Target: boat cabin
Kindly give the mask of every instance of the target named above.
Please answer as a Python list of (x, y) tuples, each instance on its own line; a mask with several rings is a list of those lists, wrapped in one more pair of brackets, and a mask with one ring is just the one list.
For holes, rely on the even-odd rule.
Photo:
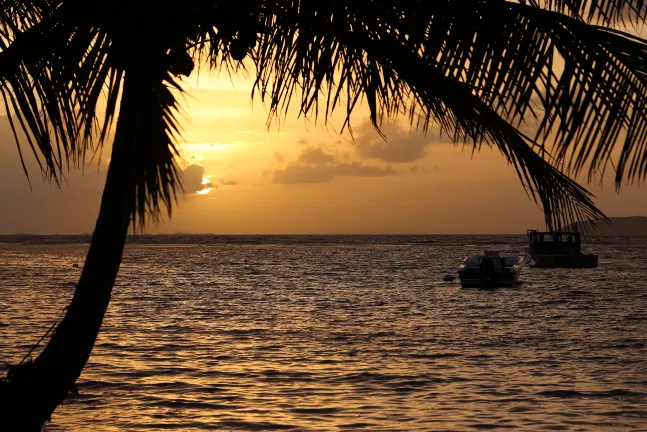
[(540, 232), (536, 230), (528, 230), (527, 234), (529, 239), (529, 246), (538, 254), (543, 254), (578, 255), (581, 253), (580, 232)]
[(519, 257), (513, 256), (501, 256), (498, 251), (487, 251), (481, 256), (473, 256), (465, 259), (461, 267), (467, 271), (496, 272), (506, 271), (518, 264)]

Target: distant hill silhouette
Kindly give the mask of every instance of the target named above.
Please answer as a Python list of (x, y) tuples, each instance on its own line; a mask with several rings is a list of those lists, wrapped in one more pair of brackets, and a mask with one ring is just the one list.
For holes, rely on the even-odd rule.
[[(600, 220), (593, 221), (595, 224), (595, 232), (601, 236), (647, 236), (647, 217), (643, 216), (633, 216), (629, 217), (610, 217), (611, 224), (608, 224)], [(568, 226), (567, 230), (571, 230), (572, 226)], [(580, 231), (583, 231), (582, 227), (580, 227)]]

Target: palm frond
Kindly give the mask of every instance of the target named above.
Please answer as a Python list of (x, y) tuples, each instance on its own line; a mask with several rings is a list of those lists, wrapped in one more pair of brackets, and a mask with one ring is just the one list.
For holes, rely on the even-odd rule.
[[(84, 59), (83, 52), (94, 37), (91, 30), (78, 28), (68, 24), (61, 17), (61, 10), (40, 10), (40, 15), (27, 25), (24, 20), (20, 25), (2, 23), (11, 28), (3, 39), (0, 52), (0, 88), (8, 113), (12, 114), (25, 133), (29, 145), (39, 165), (46, 176), (58, 182), (69, 162), (79, 163), (79, 156), (84, 154), (85, 149), (77, 145), (77, 137), (81, 129), (78, 120), (79, 101), (85, 81), (69, 79), (74, 73), (65, 78), (66, 69), (77, 69)], [(14, 119), (10, 115), (12, 126), (15, 131)], [(20, 150), (20, 143), (15, 133), (16, 140)]]
[[(58, 183), (69, 163), (79, 167), (85, 162), (87, 152), (97, 151), (107, 136), (116, 112), (121, 91), (124, 69), (115, 67), (111, 37), (107, 33), (91, 26), (81, 24), (72, 17), (64, 15), (65, 10), (57, 9), (51, 17), (43, 17), (21, 32), (14, 32), (0, 53), (0, 88), (8, 112), (13, 112), (19, 126), (25, 133), (29, 145), (44, 174)], [(169, 215), (175, 198), (175, 189), (181, 187), (178, 168), (174, 159), (177, 155), (175, 140), (179, 128), (175, 118), (178, 106), (168, 87), (180, 88), (172, 76), (167, 74), (150, 93), (146, 103), (139, 104), (137, 138), (134, 143), (137, 147), (137, 197), (133, 207), (135, 227), (144, 225), (147, 219), (157, 220), (161, 212), (161, 206), (166, 205)], [(98, 113), (100, 101), (106, 101), (106, 109)], [(25, 46), (38, 47), (25, 55)], [(97, 120), (103, 116), (103, 124)]]
[(643, 0), (519, 0), (520, 3), (544, 8), (591, 22), (603, 23), (607, 25), (614, 25), (628, 21), (636, 23), (640, 21), (644, 21), (647, 16), (647, 3)]
[[(615, 30), (584, 23), (582, 12), (594, 10), (601, 15), (625, 11), (623, 2), (574, 2), (442, 1), (366, 1), (351, 2), (329, 1), (272, 2), (263, 15), (265, 31), (253, 56), (259, 73), (255, 88), (267, 99), (274, 114), (285, 113), (297, 89), (302, 90), (301, 113), (327, 116), (343, 102), (348, 116), (360, 100), (366, 99), (374, 125), (378, 126), (382, 117), (408, 112), (412, 120), (424, 128), (433, 120), (457, 141), (469, 141), (477, 148), (484, 142), (497, 145), (519, 172), (519, 177), (542, 204), (550, 227), (564, 225), (575, 217), (601, 215), (591, 200), (591, 195), (547, 162), (554, 164), (569, 174), (579, 174), (588, 163), (591, 176), (611, 159), (611, 151), (623, 130), (627, 136), (619, 164), (618, 177), (646, 178), (645, 133), (647, 114), (644, 101), (645, 42)], [(533, 140), (519, 132), (519, 127), (528, 119), (538, 118), (539, 127)], [(644, 17), (644, 2), (633, 2), (635, 12)], [(560, 14), (567, 7), (573, 16)]]
[(0, 0), (0, 37), (6, 43), (13, 39), (13, 35), (18, 32), (21, 32), (39, 22), (47, 11), (52, 9), (52, 2), (45, 0)]
[[(491, 68), (495, 68), (498, 77), (496, 90), (485, 100), (507, 119), (519, 123), (530, 116), (539, 116), (540, 120), (535, 139), (552, 153), (558, 165), (569, 175), (577, 175), (588, 168), (589, 182), (597, 174), (603, 175), (607, 164), (616, 165), (616, 183), (619, 188), (623, 180), (642, 181), (647, 177), (647, 167), (643, 163), (647, 142), (642, 131), (647, 127), (647, 74), (647, 42), (637, 37), (609, 28), (589, 25), (579, 20), (557, 13), (531, 7), (511, 4), (497, 11), (496, 17), (507, 34), (503, 34), (501, 39), (486, 37), (472, 45), (474, 52), (487, 54), (490, 59), (480, 56), (469, 56), (469, 69), (478, 70), (472, 76), (485, 81), (493, 75)], [(612, 152), (624, 135), (626, 136), (620, 156), (615, 161)], [(464, 81), (480, 91), (479, 84), (468, 76)], [(461, 30), (462, 23), (455, 27), (456, 32), (470, 34), (470, 29)], [(452, 52), (465, 53), (466, 46)], [(512, 42), (500, 44), (507, 36)], [(495, 20), (493, 15), (486, 20)]]
[[(95, 44), (97, 55), (85, 54), (85, 58), (93, 58), (93, 63), (88, 66), (86, 76), (93, 78), (96, 86), (83, 87), (81, 94), (87, 97), (78, 103), (81, 108), (86, 104), (95, 109), (100, 92), (99, 87), (107, 83), (107, 102), (106, 115), (103, 124), (97, 126), (100, 138), (105, 137), (119, 98), (120, 109), (115, 132), (115, 146), (119, 146), (118, 151), (125, 152), (129, 168), (122, 174), (128, 178), (125, 184), (134, 186), (133, 202), (131, 207), (133, 228), (141, 231), (149, 222), (159, 222), (164, 206), (170, 218), (176, 199), (176, 190), (182, 189), (180, 169), (177, 164), (178, 152), (177, 141), (181, 133), (178, 118), (184, 114), (174, 95), (183, 91), (179, 81), (174, 75), (187, 75), (191, 68), (177, 53), (161, 44), (149, 43), (150, 50), (141, 52), (127, 45), (134, 38), (141, 41), (148, 41), (156, 36), (145, 28), (130, 27), (132, 33), (107, 30), (106, 46)], [(90, 126), (95, 116), (92, 112), (82, 120), (88, 141), (94, 136)], [(88, 88), (95, 89), (95, 93), (87, 93)], [(94, 41), (103, 41), (101, 37), (95, 37)], [(121, 87), (121, 96), (117, 95)], [(81, 110), (85, 115), (87, 110)]]
[(136, 200), (133, 212), (134, 229), (142, 228), (150, 221), (156, 222), (160, 220), (162, 205), (166, 208), (168, 216), (171, 217), (173, 205), (176, 201), (176, 189), (181, 189), (181, 172), (177, 164), (176, 159), (179, 155), (176, 142), (181, 132), (177, 117), (181, 113), (180, 108), (170, 89), (182, 91), (181, 87), (172, 76), (167, 75), (164, 81), (155, 82), (148, 97), (138, 104), (136, 131), (136, 152)]
[[(535, 140), (552, 151), (557, 164), (569, 175), (577, 175), (588, 167), (589, 180), (612, 162), (618, 167), (616, 181), (619, 186), (623, 179), (644, 181), (647, 167), (640, 165), (645, 151), (645, 140), (641, 133), (647, 120), (645, 107), (647, 55), (645, 41), (617, 30), (585, 24), (580, 20), (542, 9), (506, 2), (480, 2), (481, 6), (476, 6), (466, 11), (451, 7), (436, 9), (432, 6), (409, 22), (396, 19), (384, 26), (422, 48), (424, 58), (436, 64), (444, 74), (469, 85), (480, 98), (518, 128), (524, 120), (538, 116), (540, 120)], [(624, 133), (628, 134), (621, 156), (614, 162), (611, 151)], [(419, 28), (428, 25), (428, 31), (406, 31), (403, 35), (399, 28)]]
[[(544, 85), (551, 90), (544, 93), (542, 102), (544, 114), (538, 133), (545, 143), (550, 139), (558, 162), (566, 167), (567, 172), (576, 175), (588, 168), (589, 181), (597, 173), (603, 174), (609, 164), (616, 166), (615, 186), (620, 187), (624, 180), (633, 181), (644, 181), (647, 176), (647, 165), (643, 163), (647, 149), (647, 74), (647, 41), (613, 30), (590, 26), (565, 18), (542, 17), (542, 30), (552, 33), (555, 47), (564, 59), (564, 69), (560, 76), (547, 79)], [(614, 159), (613, 151), (624, 134), (624, 143), (618, 157)]]

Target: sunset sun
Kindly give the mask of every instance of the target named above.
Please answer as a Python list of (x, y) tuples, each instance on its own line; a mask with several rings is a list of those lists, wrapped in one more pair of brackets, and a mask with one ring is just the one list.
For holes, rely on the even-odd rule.
[(209, 193), (213, 188), (212, 183), (207, 177), (203, 177), (202, 182), (204, 189), (197, 191), (197, 194), (201, 195), (205, 195)]

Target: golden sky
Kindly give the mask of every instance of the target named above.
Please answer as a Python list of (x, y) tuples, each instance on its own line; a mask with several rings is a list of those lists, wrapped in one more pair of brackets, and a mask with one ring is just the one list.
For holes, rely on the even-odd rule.
[[(382, 140), (369, 125), (367, 111), (360, 108), (352, 120), (354, 136), (337, 133), (344, 119), (341, 112), (327, 126), (297, 118), (295, 109), (288, 114), (284, 122), (267, 127), (267, 110), (259, 100), (252, 103), (250, 96), (252, 82), (243, 77), (211, 76), (203, 70), (186, 81), (186, 107), (188, 119), (183, 122), (185, 132), (181, 144), (187, 194), (182, 197), (171, 221), (148, 228), (151, 233), (185, 232), (227, 234), (353, 233), (525, 233), (526, 228), (544, 228), (542, 211), (526, 196), (514, 171), (498, 152), (486, 148), (472, 157), (470, 148), (455, 147), (433, 130), (427, 137), (419, 133), (411, 133), (406, 122), (385, 126), (387, 141)], [(84, 172), (71, 172), (61, 191), (41, 181), (37, 170), (31, 169), (32, 191), (24, 176), (7, 121), (3, 118), (0, 123), (1, 198), (0, 233), (79, 233), (92, 231), (97, 212), (106, 166), (89, 165)], [(626, 186), (618, 196), (609, 177), (603, 188), (596, 184), (588, 186), (598, 197), (598, 203), (609, 216), (647, 215), (646, 188)], [(203, 189), (203, 183), (212, 186), (210, 191)]]

